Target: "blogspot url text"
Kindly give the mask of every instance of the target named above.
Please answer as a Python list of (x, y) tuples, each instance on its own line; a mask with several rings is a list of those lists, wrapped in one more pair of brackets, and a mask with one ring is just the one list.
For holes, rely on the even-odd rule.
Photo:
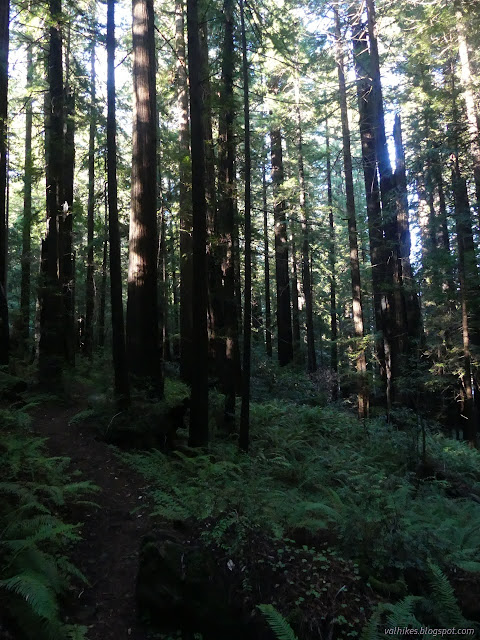
[(420, 636), (424, 635), (443, 636), (473, 636), (475, 631), (473, 628), (437, 628), (423, 627), (419, 629), (413, 629), (405, 627), (395, 627), (393, 628), (385, 629), (385, 635), (404, 635), (408, 636), (411, 635)]

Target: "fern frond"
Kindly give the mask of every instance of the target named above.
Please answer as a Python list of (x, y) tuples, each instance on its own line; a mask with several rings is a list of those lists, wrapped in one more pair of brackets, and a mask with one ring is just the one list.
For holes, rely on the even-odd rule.
[(282, 615), (270, 604), (264, 604), (260, 605), (256, 605), (265, 617), (270, 627), (276, 636), (277, 640), (298, 640), (298, 639), (290, 625)]
[(45, 578), (33, 572), (26, 571), (12, 577), (0, 581), (0, 588), (3, 588), (20, 596), (31, 608), (34, 613), (40, 617), (50, 621), (58, 620), (58, 605), (54, 593), (45, 582)]
[(463, 627), (468, 623), (463, 616), (458, 605), (453, 589), (448, 579), (438, 566), (429, 562), (429, 573), (428, 577), (431, 590), (433, 608), (438, 618), (439, 622), (447, 626)]
[(416, 617), (414, 612), (415, 606), (418, 602), (422, 601), (422, 597), (409, 595), (404, 598), (400, 601), (394, 604), (388, 604), (384, 605), (386, 611), (390, 612), (387, 621), (390, 628), (397, 627), (411, 627), (415, 629), (421, 627), (421, 624)]

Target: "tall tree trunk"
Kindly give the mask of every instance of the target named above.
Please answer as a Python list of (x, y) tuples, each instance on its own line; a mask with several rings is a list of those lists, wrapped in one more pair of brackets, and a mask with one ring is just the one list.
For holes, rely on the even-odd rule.
[(88, 182), (87, 229), (87, 260), (86, 283), (86, 305), (85, 328), (85, 352), (88, 357), (92, 359), (93, 353), (93, 340), (94, 332), (93, 328), (95, 299), (94, 272), (94, 220), (95, 198), (95, 145), (96, 123), (96, 99), (95, 46), (95, 39), (92, 44), (91, 59), (90, 96), (91, 103), (90, 108), (89, 147), (88, 164)]
[(466, 35), (465, 20), (462, 9), (462, 0), (455, 0), (454, 3), (459, 55), (460, 59), (460, 73), (463, 87), (470, 143), (470, 149), (472, 154), (474, 166), (474, 177), (476, 201), (475, 206), (476, 211), (480, 216), (480, 134), (478, 124), (478, 114), (475, 103), (474, 93)]
[(180, 118), (179, 127), (179, 205), (180, 227), (180, 371), (182, 379), (187, 382), (191, 382), (193, 373), (192, 366), (192, 333), (193, 329), (192, 320), (192, 286), (193, 270), (192, 263), (192, 204), (190, 187), (191, 181), (190, 132), (188, 113), (188, 90), (185, 49), (184, 20), (184, 9), (183, 0), (175, 0), (175, 31), (177, 103)]
[(251, 202), (251, 152), (250, 129), (249, 84), (249, 66), (247, 56), (247, 47), (244, 12), (244, 1), (240, 0), (241, 33), (242, 43), (242, 58), (245, 136), (244, 141), (245, 168), (245, 291), (243, 337), (243, 362), (242, 397), (240, 423), (239, 446), (244, 451), (248, 451), (249, 445), (250, 411), (251, 346), (252, 300), (252, 253), (251, 249), (252, 237)]
[(10, 2), (7, 0), (1, 3), (0, 12), (0, 365), (8, 365), (9, 357), (9, 329), (7, 295), (7, 248), (8, 230), (6, 193), (7, 189), (7, 134), (8, 112), (8, 62), (9, 40), (9, 14)]
[(404, 295), (408, 336), (417, 342), (417, 351), (423, 335), (422, 321), (420, 306), (410, 260), (411, 240), (409, 223), (407, 182), (404, 150), (403, 146), (400, 114), (396, 114), (393, 133), (395, 148), (396, 165), (395, 172), (395, 181), (397, 192), (397, 224), (399, 240), (399, 267)]
[(64, 309), (59, 271), (61, 259), (59, 253), (59, 219), (63, 215), (64, 177), (64, 100), (61, 22), (62, 18), (61, 0), (50, 0), (49, 4), (50, 16), (48, 66), (48, 91), (46, 95), (46, 167), (46, 186), (47, 190), (46, 201), (46, 233), (42, 244), (40, 306), (39, 374), (42, 384), (48, 385), (60, 383), (64, 354), (64, 338), (65, 334), (64, 319)]
[(207, 260), (208, 294), (208, 319), (209, 357), (213, 365), (213, 372), (217, 369), (216, 363), (221, 354), (221, 341), (218, 336), (218, 327), (223, 325), (223, 314), (221, 306), (221, 284), (222, 278), (221, 265), (218, 260), (218, 229), (216, 184), (215, 180), (216, 172), (216, 164), (214, 148), (212, 120), (212, 93), (211, 89), (208, 47), (208, 23), (206, 14), (200, 26), (200, 40), (202, 56), (202, 65), (204, 112), (205, 158), (205, 189), (207, 212)]
[(313, 321), (313, 305), (310, 266), (309, 215), (307, 207), (304, 163), (303, 152), (302, 119), (300, 104), (300, 83), (298, 77), (295, 78), (295, 94), (297, 125), (297, 154), (299, 185), (300, 190), (299, 195), (299, 200), (302, 218), (302, 233), (303, 237), (302, 248), (302, 274), (303, 290), (305, 299), (306, 321), (307, 357), (307, 369), (310, 374), (317, 371)]
[(156, 66), (153, 0), (133, 0), (132, 6), (133, 12), (133, 79), (134, 101), (131, 214), (130, 218), (127, 319), (127, 349), (129, 369), (141, 385), (154, 395), (163, 396), (163, 376), (158, 331), (157, 253), (158, 249), (157, 216), (157, 147), (156, 88), (155, 84)]
[(452, 172), (452, 186), (455, 202), (455, 219), (458, 254), (458, 271), (460, 286), (462, 325), (463, 355), (464, 370), (463, 375), (463, 384), (464, 404), (462, 413), (466, 421), (464, 429), (464, 437), (472, 446), (476, 446), (476, 425), (472, 385), (472, 362), (470, 349), (471, 335), (471, 329), (469, 317), (473, 310), (472, 292), (478, 294), (478, 275), (475, 257), (475, 253), (472, 254), (473, 239), (466, 183), (465, 179), (461, 176), (457, 157), (455, 161), (455, 166)]
[(281, 193), (284, 177), (281, 130), (275, 127), (270, 131), (271, 147), (271, 159), (274, 207), (276, 278), (277, 304), (277, 324), (278, 358), (280, 366), (285, 366), (293, 360), (293, 341), (291, 311), (288, 246), (286, 218), (286, 203)]
[(384, 324), (385, 350), (385, 359), (387, 370), (387, 408), (395, 400), (395, 381), (402, 371), (402, 357), (408, 343), (408, 330), (404, 302), (404, 295), (399, 268), (400, 263), (399, 258), (400, 253), (397, 220), (395, 179), (392, 171), (386, 138), (384, 110), (376, 29), (375, 0), (366, 0), (372, 77), (372, 99), (374, 116), (375, 144), (379, 176), (385, 244), (384, 265), (386, 295), (385, 300), (386, 320)]
[(63, 295), (64, 313), (64, 343), (65, 361), (72, 367), (75, 363), (75, 322), (74, 318), (75, 296), (75, 279), (73, 239), (73, 209), (74, 187), (75, 159), (75, 94), (72, 79), (73, 72), (71, 66), (70, 54), (71, 48), (71, 27), (69, 23), (68, 27), (66, 59), (65, 108), (64, 170), (62, 205), (64, 210), (59, 218), (59, 236), (60, 260), (59, 271)]
[(264, 223), (263, 228), (264, 250), (264, 277), (265, 299), (265, 337), (266, 353), (268, 357), (272, 358), (272, 338), (271, 315), (271, 302), (270, 279), (269, 243), (268, 233), (269, 229), (268, 218), (267, 197), (266, 170), (265, 162), (262, 162), (262, 198)]
[(30, 43), (27, 50), (27, 79), (26, 88), (27, 96), (26, 109), (25, 142), (24, 189), (22, 231), (21, 285), (20, 297), (22, 353), (26, 353), (29, 337), (31, 285), (31, 239), (32, 217), (32, 182), (33, 174), (32, 139), (33, 113), (32, 96), (33, 74), (34, 70), (32, 44)]
[[(335, 236), (332, 183), (331, 156), (329, 137), (328, 120), (326, 123), (326, 155), (327, 183), (327, 202), (329, 218), (329, 243), (330, 291), (330, 338), (331, 342), (330, 359), (330, 365), (336, 376), (338, 373), (338, 324), (336, 294), (336, 257)], [(332, 399), (337, 401), (338, 395), (338, 383), (335, 379), (332, 391)]]
[(238, 311), (235, 290), (235, 258), (239, 258), (234, 252), (235, 218), (235, 191), (236, 187), (235, 164), (233, 76), (234, 75), (233, 0), (224, 0), (223, 14), (224, 18), (224, 38), (223, 49), (221, 103), (219, 122), (219, 168), (218, 191), (218, 224), (223, 282), (221, 290), (224, 326), (221, 330), (221, 337), (224, 342), (224, 351), (220, 364), (219, 374), (225, 395), (225, 425), (228, 431), (232, 429), (235, 417), (235, 397), (238, 368)]
[(192, 175), (192, 193), (193, 229), (192, 233), (193, 251), (193, 287), (192, 292), (193, 314), (193, 339), (192, 360), (194, 375), (192, 379), (191, 394), (189, 441), (189, 446), (205, 446), (208, 442), (208, 343), (207, 320), (208, 300), (207, 296), (206, 231), (205, 163), (204, 142), (204, 108), (202, 88), (202, 69), (198, 9), (198, 0), (187, 0), (188, 63), (189, 69)]
[(114, 386), (117, 405), (120, 409), (124, 409), (129, 403), (129, 385), (126, 355), (122, 291), (121, 254), (117, 196), (117, 175), (116, 170), (117, 156), (115, 98), (115, 0), (108, 0), (107, 7), (107, 37), (106, 41), (107, 51), (107, 166), (110, 260), (111, 313), (112, 321), (112, 350), (114, 369)]
[(300, 354), (300, 316), (299, 305), (298, 282), (298, 274), (296, 250), (295, 225), (295, 222), (291, 219), (290, 224), (291, 260), (292, 258), (291, 271), (291, 288), (292, 310), (292, 326), (293, 346), (294, 356), (299, 362)]
[(347, 99), (344, 71), (343, 52), (341, 42), (341, 28), (338, 10), (334, 8), (335, 18), (336, 50), (342, 129), (343, 152), (346, 196), (346, 205), (348, 220), (348, 228), (350, 255), (350, 266), (352, 290), (354, 330), (357, 343), (355, 347), (357, 353), (356, 362), (358, 381), (358, 416), (362, 419), (368, 416), (369, 406), (369, 400), (366, 376), (366, 355), (362, 342), (364, 334), (364, 326), (362, 304), (360, 271), (357, 234), (352, 163), (350, 144), (350, 132), (348, 120)]
[(370, 60), (365, 28), (355, 21), (352, 25), (352, 36), (357, 86), (357, 93), (360, 118), (359, 122), (362, 150), (362, 162), (366, 196), (373, 294), (375, 325), (378, 336), (375, 343), (376, 355), (379, 365), (381, 377), (386, 381), (387, 400), (390, 396), (390, 363), (386, 367), (384, 342), (388, 335), (385, 325), (387, 320), (384, 311), (386, 307), (385, 292), (385, 252), (380, 195), (376, 165), (375, 134), (375, 117), (372, 98), (372, 85), (370, 65)]
[(104, 205), (105, 209), (104, 226), (102, 265), (100, 289), (100, 299), (98, 313), (98, 346), (103, 350), (105, 343), (105, 319), (106, 299), (107, 277), (108, 247), (108, 204), (107, 185), (105, 182), (104, 193)]

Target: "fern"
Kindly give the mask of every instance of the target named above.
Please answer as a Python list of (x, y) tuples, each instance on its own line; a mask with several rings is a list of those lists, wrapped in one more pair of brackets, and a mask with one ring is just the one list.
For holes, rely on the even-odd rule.
[(57, 620), (59, 614), (57, 601), (54, 593), (50, 587), (45, 582), (45, 577), (35, 573), (26, 571), (7, 579), (0, 581), (0, 588), (3, 588), (20, 596), (27, 602), (35, 614), (40, 617), (50, 621)]
[(270, 604), (257, 605), (258, 608), (266, 618), (267, 622), (278, 640), (298, 640), (298, 639), (290, 625), (282, 615)]
[(432, 607), (439, 623), (443, 626), (448, 626), (463, 627), (469, 625), (463, 616), (457, 603), (453, 589), (447, 578), (438, 566), (430, 562), (428, 575), (431, 592), (431, 597)]

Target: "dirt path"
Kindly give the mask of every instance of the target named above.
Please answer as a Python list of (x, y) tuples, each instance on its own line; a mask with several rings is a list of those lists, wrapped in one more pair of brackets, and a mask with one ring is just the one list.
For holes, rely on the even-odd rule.
[(40, 409), (34, 420), (34, 432), (49, 438), (47, 445), (52, 456), (68, 456), (71, 460), (70, 470), (81, 470), (81, 479), (90, 480), (100, 487), (101, 491), (89, 498), (98, 504), (99, 508), (92, 506), (75, 507), (71, 515), (73, 522), (83, 521), (82, 541), (76, 545), (72, 555), (72, 561), (88, 578), (90, 585), (76, 588), (75, 602), (69, 615), (69, 621), (88, 626), (88, 640), (145, 640), (150, 637), (136, 622), (135, 602), (134, 595), (139, 546), (141, 538), (148, 530), (149, 525), (146, 510), (131, 513), (145, 502), (145, 487), (144, 480), (119, 461), (110, 447), (99, 441), (82, 425), (69, 425), (69, 420), (83, 408), (80, 403), (75, 406), (51, 406)]

